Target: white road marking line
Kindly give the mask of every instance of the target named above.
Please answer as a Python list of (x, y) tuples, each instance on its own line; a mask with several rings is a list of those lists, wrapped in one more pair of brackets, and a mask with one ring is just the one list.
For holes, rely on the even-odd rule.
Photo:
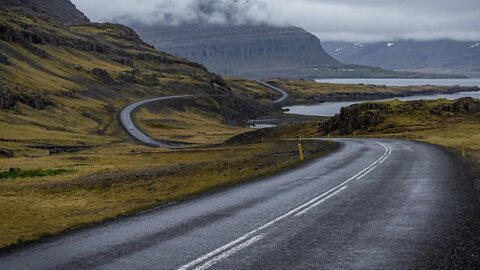
[(384, 144), (378, 142), (378, 144), (382, 145), (385, 149), (386, 150), (384, 154), (377, 160), (369, 166), (364, 169), (344, 182), (337, 186), (342, 186), (356, 179), (365, 172), (369, 170), (373, 167), (377, 165), (381, 160), (388, 156), (391, 152), (390, 153), (390, 148)]
[(388, 154), (380, 163), (380, 164), (384, 163), (389, 157), (392, 151), (390, 148)]
[(341, 192), (343, 190), (347, 188), (347, 186), (343, 186), (342, 188), (338, 190), (324, 198), (310, 206), (306, 208), (300, 212), (296, 214), (295, 215), (295, 216), (299, 216), (304, 214), (310, 210), (316, 207), (329, 199), (334, 196)]
[(194, 266), (217, 255), (234, 246), (242, 242), (247, 239), (261, 230), (265, 229), (282, 220), (292, 215), (296, 212), (314, 203), (339, 187), (337, 186), (307, 202), (292, 210), (265, 224), (262, 226), (252, 231), (229, 243), (211, 252), (206, 254), (191, 262), (177, 269), (180, 270), (185, 270)]
[(363, 178), (376, 168), (376, 166), (375, 166), (371, 168), (363, 174), (356, 178), (356, 180), (359, 180)]
[(362, 174), (369, 170), (380, 162), (384, 158), (389, 155), (391, 151), (389, 147), (382, 143), (378, 142), (378, 144), (382, 145), (385, 149), (385, 153), (377, 160), (369, 166), (347, 180), (331, 189), (329, 191), (325, 192), (320, 195), (288, 212), (254, 230), (227, 244), (211, 252), (206, 254), (191, 262), (178, 268), (178, 270), (186, 270), (207, 260), (235, 246), (240, 243), (249, 238), (260, 231), (265, 229), (305, 208), (315, 203), (331, 192), (335, 190), (339, 189), (343, 187), (349, 182), (353, 181)]
[(203, 270), (208, 268), (219, 262), (224, 259), (236, 253), (260, 240), (265, 237), (266, 233), (261, 234), (253, 237), (247, 241), (226, 251), (223, 253), (213, 258), (201, 265), (193, 269), (196, 270)]
[(247, 239), (252, 235), (252, 233), (248, 233), (241, 237), (211, 252), (206, 254), (191, 262), (177, 269), (180, 270), (185, 270), (203, 262), (204, 261), (209, 259), (229, 249)]

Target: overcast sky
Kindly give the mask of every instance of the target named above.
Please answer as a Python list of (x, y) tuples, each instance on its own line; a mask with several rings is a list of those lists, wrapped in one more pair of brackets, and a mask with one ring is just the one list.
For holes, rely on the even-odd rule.
[(71, 0), (75, 5), (94, 21), (113, 21), (125, 23), (136, 21), (151, 24), (157, 23), (168, 24), (178, 24), (200, 20), (212, 23), (266, 23), (278, 25), (293, 25), (302, 27), (315, 34), (323, 41), (331, 40), (354, 41), (366, 42), (371, 41), (386, 41), (400, 38), (427, 39), (451, 38), (461, 40), (480, 40), (480, 0)]

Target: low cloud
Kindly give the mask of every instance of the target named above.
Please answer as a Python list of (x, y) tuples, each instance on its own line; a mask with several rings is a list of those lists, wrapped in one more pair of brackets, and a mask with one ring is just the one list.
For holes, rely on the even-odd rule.
[(233, 0), (79, 0), (73, 0), (74, 4), (91, 18), (96, 21), (113, 21), (129, 24), (137, 23), (150, 24), (163, 24), (176, 25), (188, 23), (241, 24), (264, 23), (276, 25), (293, 25), (302, 27), (318, 36), (321, 40), (363, 41), (368, 42), (401, 39), (408, 39), (427, 40), (449, 38), (459, 40), (480, 40), (480, 25), (477, 20), (480, 16), (480, 0), (407, 0), (397, 1), (375, 0)]

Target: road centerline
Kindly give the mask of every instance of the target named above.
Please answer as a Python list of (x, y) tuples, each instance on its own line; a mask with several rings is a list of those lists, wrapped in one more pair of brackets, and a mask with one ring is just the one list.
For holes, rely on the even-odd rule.
[[(375, 167), (376, 165), (391, 153), (391, 149), (384, 143), (376, 142), (385, 148), (384, 154), (374, 162), (347, 180), (305, 203), (295, 208), (271, 221), (253, 230), (231, 242), (188, 263), (178, 268), (178, 270), (186, 270), (206, 261), (210, 261), (212, 257), (218, 256), (219, 257), (225, 252), (238, 246), (240, 246), (253, 239), (252, 236), (284, 219), (296, 214), (299, 211), (303, 212), (305, 208), (308, 208), (322, 200), (326, 196), (329, 198), (337, 194), (342, 190), (346, 188), (346, 184), (357, 179), (361, 175)], [(215, 264), (227, 257), (231, 255), (231, 254), (214, 262)], [(198, 268), (201, 269), (205, 269), (211, 266), (211, 265), (204, 268)], [(246, 239), (250, 240), (245, 241)]]
[(296, 214), (295, 215), (295, 216), (299, 216), (303, 215), (307, 212), (323, 203), (329, 199), (333, 197), (348, 187), (349, 186), (343, 186), (343, 187), (337, 190), (319, 201), (318, 201), (310, 206), (304, 209)]
[(203, 270), (208, 268), (228, 257), (252, 245), (260, 240), (266, 236), (266, 233), (263, 233), (253, 237), (246, 241), (232, 248), (227, 250), (211, 259), (207, 261), (203, 264), (199, 266), (194, 268), (194, 270)]

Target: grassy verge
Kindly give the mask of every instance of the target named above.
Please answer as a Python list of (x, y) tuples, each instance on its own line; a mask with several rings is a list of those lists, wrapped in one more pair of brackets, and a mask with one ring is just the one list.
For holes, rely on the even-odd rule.
[[(45, 168), (41, 171), (49, 171), (48, 167), (53, 166), (75, 171), (66, 175), (54, 175), (31, 178), (19, 178), (0, 182), (0, 203), (2, 207), (0, 211), (0, 231), (6, 232), (0, 235), (0, 248), (16, 244), (39, 239), (43, 237), (60, 233), (70, 229), (132, 213), (170, 202), (180, 200), (218, 188), (242, 182), (275, 172), (298, 164), (298, 155), (295, 142), (287, 141), (273, 141), (264, 143), (244, 145), (225, 145), (213, 148), (209, 147), (178, 151), (171, 151), (121, 144), (108, 145), (82, 152), (32, 158), (16, 158), (2, 160), (0, 169), (8, 168), (14, 164), (21, 164), (22, 170), (31, 170), (31, 168)], [(332, 151), (336, 147), (322, 142), (304, 142), (307, 159)]]

